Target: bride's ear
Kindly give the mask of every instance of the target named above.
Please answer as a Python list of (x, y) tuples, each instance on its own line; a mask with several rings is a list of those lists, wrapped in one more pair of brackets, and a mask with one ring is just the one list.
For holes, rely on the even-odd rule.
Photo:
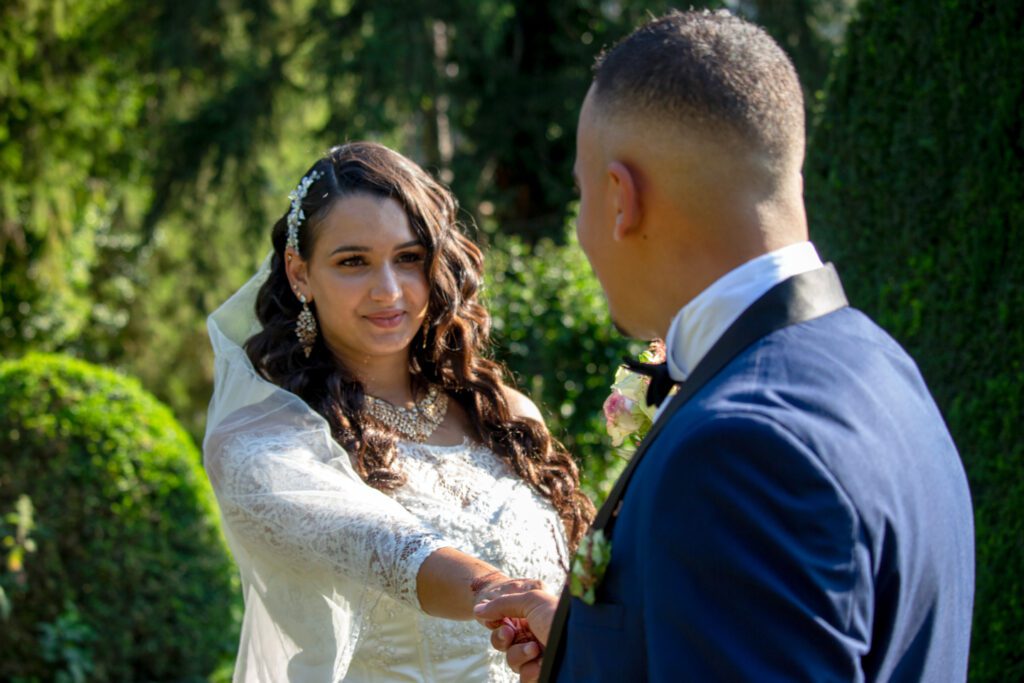
[(635, 173), (624, 163), (620, 161), (613, 161), (608, 165), (608, 169), (613, 208), (615, 212), (615, 222), (613, 235), (615, 240), (621, 240), (639, 227), (641, 215), (640, 200)]
[(305, 296), (307, 302), (311, 302), (313, 298), (308, 281), (308, 267), (306, 261), (302, 259), (299, 254), (289, 247), (285, 253), (285, 267), (290, 286), (297, 298), (301, 295)]

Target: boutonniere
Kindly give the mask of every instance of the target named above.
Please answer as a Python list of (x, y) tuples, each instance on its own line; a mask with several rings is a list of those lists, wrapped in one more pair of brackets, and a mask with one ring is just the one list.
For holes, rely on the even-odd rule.
[(599, 529), (589, 533), (582, 539), (574, 557), (569, 580), (570, 593), (589, 605), (593, 605), (595, 600), (595, 591), (603, 578), (611, 558), (611, 543), (605, 536), (604, 531)]
[[(645, 399), (650, 378), (632, 371), (624, 365), (617, 369), (610, 394), (603, 405), (603, 409), (607, 431), (611, 438), (612, 446), (623, 450), (625, 455), (630, 454), (642, 440), (651, 427), (656, 413), (656, 408), (647, 404)], [(654, 341), (646, 350), (639, 354), (639, 360), (644, 363), (659, 363), (665, 361), (665, 348), (662, 342)]]

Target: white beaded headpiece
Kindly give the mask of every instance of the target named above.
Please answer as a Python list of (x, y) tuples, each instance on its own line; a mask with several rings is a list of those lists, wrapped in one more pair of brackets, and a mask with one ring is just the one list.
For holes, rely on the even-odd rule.
[(291, 208), (287, 217), (287, 235), (286, 246), (297, 252), (299, 251), (298, 231), (301, 223), (306, 217), (301, 207), (301, 203), (306, 196), (310, 186), (323, 175), (320, 171), (314, 170), (307, 176), (303, 177), (298, 186), (289, 195), (291, 202)]

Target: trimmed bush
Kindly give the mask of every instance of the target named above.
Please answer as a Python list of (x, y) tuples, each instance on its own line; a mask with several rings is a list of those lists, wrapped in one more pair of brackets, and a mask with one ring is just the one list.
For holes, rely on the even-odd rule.
[(0, 363), (0, 441), (0, 514), (7, 515), (0, 530), (7, 562), (0, 570), (0, 582), (11, 613), (1, 625), (4, 654), (0, 661), (0, 679), (61, 680), (147, 681), (205, 679), (236, 646), (234, 569), (220, 534), (212, 493), (201, 468), (197, 449), (166, 407), (140, 388), (137, 382), (81, 361), (53, 355), (33, 355)]
[(605, 297), (572, 231), (568, 229), (563, 246), (544, 238), (532, 247), (517, 237), (499, 237), (487, 250), (487, 278), (486, 301), (493, 319), (493, 336), (498, 345), (497, 357), (510, 368), (522, 390), (529, 394), (540, 407), (551, 430), (580, 462), (584, 488), (597, 505), (606, 497), (625, 462), (611, 446), (604, 425), (602, 406), (623, 356), (639, 350), (616, 331), (610, 319)]
[(1020, 65), (1024, 63), (1024, 3), (1012, 1), (863, 0), (848, 33), (845, 53), (837, 60), (821, 115), (813, 133), (807, 174), (811, 228), (825, 256), (836, 262), (853, 304), (863, 309), (902, 342), (918, 362), (948, 422), (968, 472), (975, 506), (977, 553), (977, 582), (970, 676), (975, 681), (1024, 680), (1024, 441), (1020, 427), (1024, 408), (1024, 220), (1024, 92)]

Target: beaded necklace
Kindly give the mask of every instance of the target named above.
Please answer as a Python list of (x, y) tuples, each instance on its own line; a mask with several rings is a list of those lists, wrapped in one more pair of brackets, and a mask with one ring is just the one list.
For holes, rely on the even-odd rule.
[(403, 437), (422, 444), (434, 432), (444, 419), (448, 405), (448, 396), (435, 385), (431, 385), (425, 397), (409, 408), (395, 406), (387, 401), (366, 395), (364, 412), (388, 427)]

